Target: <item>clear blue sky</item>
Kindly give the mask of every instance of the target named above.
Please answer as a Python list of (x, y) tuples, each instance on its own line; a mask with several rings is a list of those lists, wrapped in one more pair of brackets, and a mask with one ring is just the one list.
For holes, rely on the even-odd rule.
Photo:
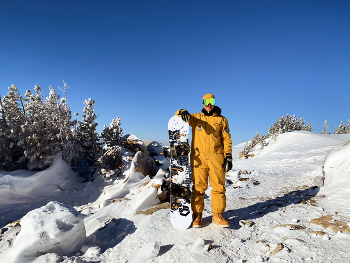
[(71, 109), (82, 114), (83, 101), (90, 97), (96, 101), (95, 108), (98, 114), (99, 132), (115, 118), (120, 115), (124, 133), (131, 133), (142, 139), (155, 140), (167, 144), (167, 122), (177, 109), (184, 108), (191, 112), (198, 112), (202, 109), (201, 100), (204, 93), (214, 93), (224, 116), (228, 119), (234, 145), (252, 138), (257, 133), (266, 134), (270, 126), (280, 117), (288, 114), (302, 117), (313, 125), (314, 131), (321, 132), (324, 121), (328, 120), (330, 131), (342, 121), (346, 123), (350, 116), (349, 106), (350, 88), (350, 0), (309, 0), (295, 1), (287, 0), (193, 1), (189, 0), (131, 1), (106, 1), (0, 0), (0, 94), (4, 97), (10, 84), (16, 84), (22, 94), (29, 88), (33, 93), (34, 85), (39, 84), (47, 97), (50, 84), (55, 88), (62, 85), (62, 78), (69, 85), (68, 100)]

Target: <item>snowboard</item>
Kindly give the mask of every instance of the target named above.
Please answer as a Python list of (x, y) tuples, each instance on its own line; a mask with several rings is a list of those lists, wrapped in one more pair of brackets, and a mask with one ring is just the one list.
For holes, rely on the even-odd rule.
[(170, 118), (168, 125), (169, 141), (170, 159), (170, 221), (173, 227), (178, 230), (185, 230), (191, 225), (192, 221), (191, 198), (190, 184), (191, 182), (189, 164), (189, 155), (190, 151), (189, 140), (189, 124), (181, 119), (181, 117), (175, 116)]

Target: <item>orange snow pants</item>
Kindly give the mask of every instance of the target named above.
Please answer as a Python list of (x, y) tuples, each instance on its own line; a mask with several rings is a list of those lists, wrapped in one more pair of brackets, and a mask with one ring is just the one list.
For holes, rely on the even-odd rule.
[(194, 213), (201, 213), (204, 209), (204, 202), (205, 192), (208, 187), (208, 172), (209, 174), (210, 185), (212, 188), (211, 192), (212, 200), (212, 213), (224, 213), (226, 207), (225, 184), (226, 181), (224, 168), (222, 167), (223, 163), (223, 157), (220, 153), (220, 155), (214, 156), (217, 158), (210, 158), (210, 160), (203, 158), (200, 159), (201, 165), (192, 165), (192, 179), (193, 183), (192, 192), (191, 206)]

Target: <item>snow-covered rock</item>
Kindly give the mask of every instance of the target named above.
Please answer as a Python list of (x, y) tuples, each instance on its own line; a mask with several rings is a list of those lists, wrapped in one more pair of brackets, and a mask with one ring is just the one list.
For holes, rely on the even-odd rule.
[(71, 255), (80, 250), (86, 237), (86, 233), (84, 223), (84, 219), (82, 215), (74, 209), (67, 205), (56, 202), (49, 202), (48, 204), (40, 208), (31, 211), (24, 216), (21, 221), (21, 230), (16, 238), (8, 256), (13, 259), (8, 262), (29, 262), (39, 255), (42, 255), (50, 252), (61, 256), (66, 255)]
[(196, 253), (202, 252), (204, 250), (205, 242), (203, 238), (198, 238), (194, 244), (193, 245), (191, 249), (191, 252)]
[(147, 148), (145, 145), (144, 141), (136, 137), (135, 135), (131, 134), (127, 134), (121, 138), (121, 145), (125, 148), (135, 153), (138, 151), (142, 151), (144, 154), (148, 154)]
[(56, 255), (58, 254), (52, 253), (48, 253), (43, 255), (42, 255), (36, 258), (33, 262), (34, 263), (59, 263), (60, 261), (60, 256)]
[(145, 176), (149, 175), (151, 178), (157, 174), (158, 170), (154, 160), (149, 156), (145, 154), (140, 151), (138, 151), (135, 155), (132, 162), (131, 169), (131, 173), (138, 172), (136, 173), (141, 173)]
[(136, 263), (143, 263), (147, 262), (151, 259), (159, 255), (160, 246), (158, 242), (153, 242), (155, 241), (144, 244), (138, 254), (138, 256), (135, 262)]
[(164, 150), (162, 146), (160, 145), (161, 144), (155, 141), (152, 141), (151, 143), (147, 145), (147, 151), (148, 151), (150, 156), (156, 156), (162, 154)]

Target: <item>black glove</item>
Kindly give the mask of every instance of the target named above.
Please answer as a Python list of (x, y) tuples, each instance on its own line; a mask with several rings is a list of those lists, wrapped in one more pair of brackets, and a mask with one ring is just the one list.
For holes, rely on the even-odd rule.
[(180, 109), (179, 111), (179, 115), (180, 115), (183, 121), (187, 122), (191, 119), (191, 115), (190, 114), (187, 110), (184, 109)]
[(229, 153), (227, 153), (224, 158), (224, 162), (223, 166), (225, 170), (225, 172), (227, 172), (231, 170), (232, 168), (232, 155)]

